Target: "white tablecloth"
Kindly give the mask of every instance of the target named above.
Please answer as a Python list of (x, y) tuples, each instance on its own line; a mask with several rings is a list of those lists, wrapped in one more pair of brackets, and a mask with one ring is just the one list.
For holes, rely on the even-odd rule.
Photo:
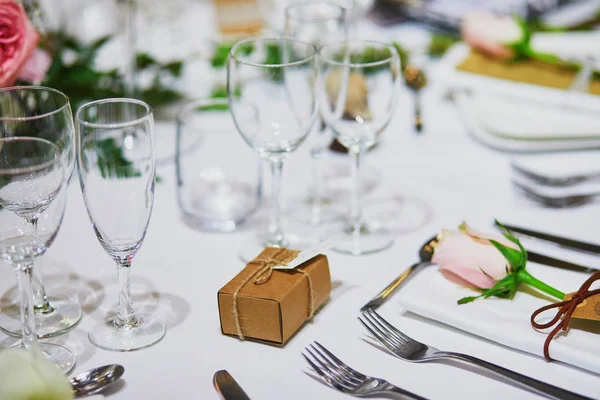
[[(243, 267), (236, 254), (239, 242), (255, 233), (255, 225), (232, 234), (211, 234), (195, 231), (182, 222), (176, 202), (174, 168), (172, 164), (161, 165), (157, 171), (164, 181), (157, 185), (154, 211), (146, 240), (133, 262), (132, 287), (137, 310), (151, 313), (164, 321), (168, 328), (165, 338), (153, 347), (130, 353), (113, 353), (96, 348), (86, 339), (89, 329), (117, 304), (117, 288), (115, 268), (93, 233), (76, 179), (72, 180), (66, 215), (56, 242), (40, 262), (46, 276), (49, 294), (74, 294), (84, 305), (85, 315), (80, 325), (72, 332), (54, 340), (72, 350), (77, 356), (76, 372), (110, 363), (123, 364), (126, 370), (122, 383), (108, 397), (112, 399), (205, 399), (218, 398), (211, 381), (216, 370), (227, 369), (253, 399), (347, 398), (304, 374), (307, 366), (301, 355), (303, 347), (316, 339), (349, 364), (364, 373), (385, 378), (398, 385), (428, 398), (494, 399), (531, 398), (536, 396), (484, 375), (440, 363), (411, 364), (394, 358), (364, 342), (366, 332), (356, 319), (360, 307), (408, 266), (416, 261), (418, 247), (443, 227), (454, 227), (466, 218), (475, 227), (490, 229), (494, 218), (576, 238), (597, 241), (599, 206), (559, 211), (542, 209), (519, 200), (511, 188), (508, 156), (484, 148), (469, 138), (452, 104), (433, 83), (424, 95), (425, 132), (417, 137), (410, 126), (411, 104), (409, 93), (403, 89), (396, 117), (383, 136), (381, 145), (366, 157), (366, 167), (378, 173), (377, 188), (365, 200), (397, 194), (425, 205), (432, 214), (418, 229), (399, 235), (393, 247), (373, 255), (354, 257), (333, 253), (329, 256), (333, 285), (330, 302), (283, 349), (221, 335), (217, 307), (217, 291)], [(382, 315), (414, 337), (439, 348), (468, 353), (547, 382), (594, 397), (600, 396), (600, 378), (596, 375), (512, 350), (404, 312), (393, 298), (381, 308)], [(302, 148), (287, 162), (284, 189), (288, 195), (306, 190), (308, 151)], [(0, 270), (0, 288), (6, 302), (15, 279), (8, 267)], [(392, 29), (385, 34), (372, 29), (372, 37), (401, 39), (405, 31)], [(173, 130), (159, 131), (156, 135), (175, 135)], [(0, 334), (0, 344), (11, 342)]]

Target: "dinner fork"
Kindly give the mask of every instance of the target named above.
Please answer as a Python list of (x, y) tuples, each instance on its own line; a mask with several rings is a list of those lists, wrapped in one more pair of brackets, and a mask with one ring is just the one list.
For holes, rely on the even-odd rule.
[(426, 400), (424, 398), (391, 384), (385, 380), (368, 376), (361, 373), (348, 366), (319, 343), (315, 341), (314, 344), (309, 345), (302, 354), (311, 367), (321, 378), (327, 385), (344, 393), (359, 397), (363, 397), (386, 393), (395, 393), (401, 395), (401, 398), (419, 400)]
[(403, 360), (411, 362), (419, 362), (436, 361), (444, 359), (451, 359), (466, 362), (504, 377), (521, 388), (525, 388), (545, 397), (560, 400), (580, 400), (588, 398), (546, 383), (526, 376), (472, 356), (460, 353), (442, 351), (417, 341), (404, 334), (388, 322), (375, 311), (371, 309), (367, 309), (357, 318), (375, 338), (397, 357)]
[(513, 171), (541, 185), (549, 186), (562, 187), (574, 186), (589, 181), (600, 180), (600, 173), (578, 174), (566, 176), (547, 176), (527, 169), (514, 163), (511, 163), (511, 167)]
[(591, 193), (560, 196), (550, 196), (539, 193), (517, 182), (512, 182), (520, 191), (523, 195), (529, 199), (539, 203), (546, 207), (553, 208), (558, 208), (579, 207), (594, 202), (600, 197), (600, 193)]

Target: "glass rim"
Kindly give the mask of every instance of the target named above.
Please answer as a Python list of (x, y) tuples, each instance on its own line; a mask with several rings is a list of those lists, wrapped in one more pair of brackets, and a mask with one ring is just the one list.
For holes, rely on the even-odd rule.
[[(286, 6), (285, 11), (285, 17), (290, 19), (299, 21), (308, 22), (314, 21), (316, 22), (329, 20), (342, 18), (345, 19), (348, 12), (346, 8), (338, 4), (332, 2), (326, 1), (318, 1), (316, 2), (306, 2), (294, 3)], [(295, 15), (292, 11), (298, 9), (317, 6), (318, 5), (326, 5), (330, 7), (339, 11), (339, 14), (334, 16), (324, 16), (316, 18), (303, 17), (299, 15)]]
[[(297, 40), (287, 37), (276, 38), (278, 37), (252, 36), (237, 42), (233, 45), (229, 52), (229, 58), (232, 59), (241, 64), (255, 67), (274, 68), (283, 68), (305, 64), (316, 58), (318, 51), (317, 47), (307, 42)], [(280, 42), (284, 41), (289, 43), (305, 45), (309, 48), (312, 48), (313, 52), (311, 55), (300, 60), (288, 63), (274, 64), (270, 64), (251, 62), (242, 60), (234, 55), (234, 49), (238, 48), (241, 45), (257, 41), (272, 42)]]
[[(377, 41), (371, 40), (346, 40), (344, 41), (339, 41), (325, 44), (321, 46), (318, 52), (320, 58), (322, 58), (327, 63), (340, 66), (344, 66), (352, 68), (364, 68), (375, 67), (387, 64), (396, 58), (399, 62), (399, 56), (394, 46)], [(340, 45), (357, 44), (355, 43), (364, 44), (369, 44), (390, 50), (391, 55), (384, 59), (376, 61), (364, 63), (349, 62), (337, 61), (323, 55), (323, 51), (328, 48), (333, 48)]]
[(59, 153), (60, 149), (57, 145), (45, 139), (36, 137), (20, 136), (15, 136), (9, 137), (0, 138), (0, 150), (6, 142), (25, 141), (33, 141), (45, 143), (49, 145), (53, 148), (54, 152), (54, 158), (38, 165), (26, 167), (16, 168), (10, 168), (4, 169), (0, 168), (0, 176), (17, 175), (25, 173), (34, 172), (48, 167), (56, 163), (59, 159)]
[(70, 108), (70, 100), (68, 96), (64, 93), (56, 89), (49, 87), (38, 85), (20, 85), (16, 86), (11, 86), (0, 88), (0, 93), (16, 91), (17, 90), (22, 90), (49, 91), (58, 94), (64, 98), (65, 102), (62, 106), (59, 107), (55, 110), (42, 114), (33, 116), (23, 117), (12, 117), (0, 116), (0, 121), (26, 121), (37, 120), (45, 118), (61, 112), (66, 108)]
[[(116, 129), (129, 127), (137, 125), (153, 117), (153, 111), (151, 106), (145, 102), (140, 100), (129, 98), (108, 98), (92, 101), (84, 104), (78, 108), (75, 118), (77, 123), (87, 127), (94, 128)], [(146, 110), (146, 115), (143, 116), (130, 121), (114, 123), (99, 123), (87, 121), (81, 118), (81, 114), (84, 110), (92, 107), (110, 103), (129, 103), (141, 106)]]

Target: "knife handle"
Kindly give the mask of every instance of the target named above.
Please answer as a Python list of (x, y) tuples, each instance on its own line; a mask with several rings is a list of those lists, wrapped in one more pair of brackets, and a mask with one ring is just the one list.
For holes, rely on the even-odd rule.
[(429, 262), (420, 261), (412, 265), (393, 281), (376, 296), (361, 308), (361, 311), (364, 311), (368, 309), (376, 309), (384, 303), (388, 298), (392, 296), (395, 292), (406, 280), (410, 276), (417, 270), (423, 267), (432, 264)]

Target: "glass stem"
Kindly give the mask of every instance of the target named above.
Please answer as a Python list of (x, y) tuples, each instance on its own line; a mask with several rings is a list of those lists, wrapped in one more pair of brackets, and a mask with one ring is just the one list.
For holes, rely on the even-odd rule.
[(361, 189), (360, 168), (360, 149), (351, 149), (350, 152), (353, 158), (352, 163), (352, 192), (350, 216), (351, 227), (353, 234), (358, 235), (360, 234), (362, 225), (362, 212), (360, 194)]
[[(37, 313), (47, 314), (54, 311), (49, 302), (44, 287), (43, 277), (39, 269), (32, 266), (33, 272), (33, 282), (32, 287), (34, 312)], [(34, 218), (27, 221), (30, 233), (37, 238), (38, 230), (38, 218)]]
[(312, 161), (313, 189), (312, 208), (311, 223), (316, 225), (320, 223), (321, 215), (321, 209), (325, 201), (324, 194), (324, 180), (322, 164), (322, 148), (314, 149), (311, 151)]
[(283, 162), (280, 158), (276, 160), (270, 160), (270, 164), (272, 176), (271, 208), (269, 222), (269, 237), (267, 245), (271, 247), (284, 247), (286, 243), (285, 242), (283, 233), (281, 227), (281, 186), (283, 167)]
[(20, 300), (20, 311), (22, 331), (22, 346), (28, 349), (36, 346), (37, 344), (36, 326), (34, 314), (33, 300), (32, 281), (33, 263), (21, 263), (16, 265), (15, 271), (16, 269), (18, 287)]
[(119, 299), (119, 307), (115, 323), (118, 328), (132, 328), (137, 326), (141, 323), (136, 317), (134, 313), (132, 299), (131, 295), (130, 280), (131, 261), (128, 259), (117, 263), (119, 286), (120, 286)]

